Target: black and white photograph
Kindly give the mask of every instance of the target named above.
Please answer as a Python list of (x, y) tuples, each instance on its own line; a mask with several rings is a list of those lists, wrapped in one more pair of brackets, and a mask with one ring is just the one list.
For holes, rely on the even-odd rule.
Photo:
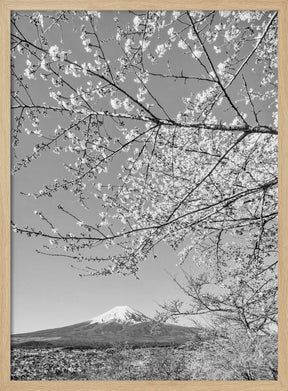
[(277, 381), (278, 374), (278, 11), (268, 10), (93, 11), (89, 10), (23, 10), (11, 12), (11, 330), (10, 376), (13, 381), (85, 380), (144, 380)]

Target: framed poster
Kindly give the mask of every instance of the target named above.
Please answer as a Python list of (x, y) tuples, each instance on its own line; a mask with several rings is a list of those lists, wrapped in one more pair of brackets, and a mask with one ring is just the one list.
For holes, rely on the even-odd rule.
[(161, 3), (109, 2), (103, 5), (97, 1), (77, 3), (37, 2), (2, 2), (2, 73), (1, 213), (2, 227), (1, 302), (3, 306), (1, 356), (3, 363), (1, 379), (3, 389), (39, 389), (65, 389), (196, 389), (283, 390), (287, 388), (286, 298), (287, 264), (285, 260), (286, 204), (285, 153), (287, 146), (284, 135), (287, 118), (285, 107), (287, 8), (286, 2), (249, 2), (239, 10), (236, 2)]

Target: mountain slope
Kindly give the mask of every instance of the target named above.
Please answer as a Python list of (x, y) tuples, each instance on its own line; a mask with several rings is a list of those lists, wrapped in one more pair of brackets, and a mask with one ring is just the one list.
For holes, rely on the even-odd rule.
[(138, 311), (134, 310), (127, 306), (118, 306), (85, 322), (59, 328), (44, 330), (22, 334), (16, 334), (11, 336), (11, 342), (12, 346), (37, 346), (80, 347), (97, 347), (117, 344), (118, 343), (128, 343), (134, 345), (160, 345), (181, 344), (187, 341), (198, 340), (198, 329), (194, 328), (170, 324), (157, 323)]

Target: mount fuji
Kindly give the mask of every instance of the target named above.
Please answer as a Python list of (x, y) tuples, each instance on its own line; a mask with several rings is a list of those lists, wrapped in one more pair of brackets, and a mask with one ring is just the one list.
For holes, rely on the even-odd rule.
[(99, 315), (92, 319), (90, 324), (99, 323), (105, 323), (112, 322), (132, 324), (151, 321), (147, 316), (140, 312), (135, 310), (130, 307), (126, 305), (124, 306), (117, 306), (106, 312), (100, 315)]
[(36, 347), (45, 347), (94, 348), (108, 347), (120, 343), (127, 343), (134, 346), (158, 346), (179, 345), (189, 341), (199, 341), (199, 328), (191, 327), (156, 322), (142, 313), (126, 305), (121, 306), (117, 306), (106, 312), (84, 322), (68, 326), (20, 334), (15, 334), (11, 336), (11, 346)]

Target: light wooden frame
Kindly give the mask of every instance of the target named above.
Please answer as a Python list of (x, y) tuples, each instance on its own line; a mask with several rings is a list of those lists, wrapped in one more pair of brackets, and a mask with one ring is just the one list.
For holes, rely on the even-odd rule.
[[(286, 129), (288, 129), (288, 43), (288, 0), (254, 0), (242, 2), (231, 0), (174, 0), (160, 0), (154, 1), (146, 0), (62, 0), (0, 0), (0, 46), (1, 50), (0, 71), (1, 102), (0, 109), (0, 242), (0, 370), (0, 391), (21, 390), (54, 390), (71, 391), (78, 390), (117, 391), (142, 390), (155, 391), (182, 391), (195, 390), (199, 391), (226, 390), (288, 391), (288, 257), (288, 201), (288, 178), (287, 174), (288, 164), (288, 137)], [(97, 10), (160, 10), (164, 9), (173, 10), (212, 10), (253, 9), (278, 10), (279, 22), (279, 150), (279, 323), (279, 381), (148, 381), (10, 381), (10, 374), (10, 60), (10, 10), (56, 10), (63, 9), (80, 10), (86, 9)]]

